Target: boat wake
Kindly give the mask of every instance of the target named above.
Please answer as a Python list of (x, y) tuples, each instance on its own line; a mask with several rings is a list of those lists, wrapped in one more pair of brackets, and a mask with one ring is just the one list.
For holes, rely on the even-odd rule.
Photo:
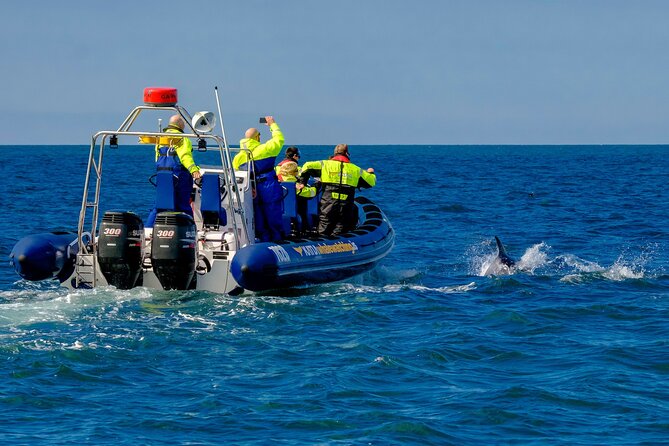
[(473, 282), (439, 287), (422, 285), (421, 280), (426, 274), (416, 269), (407, 269), (401, 270), (384, 266), (380, 266), (358, 277), (358, 281), (350, 281), (345, 284), (341, 284), (344, 292), (366, 293), (375, 294), (397, 293), (407, 291), (428, 292), (445, 293), (443, 294), (462, 293), (475, 289), (477, 285)]
[(472, 290), (476, 288), (475, 282), (471, 282), (466, 284), (440, 287), (431, 287), (420, 285), (404, 285), (398, 284), (385, 286), (371, 290), (367, 290), (367, 292), (380, 293), (392, 293), (403, 292), (408, 290), (422, 292), (434, 292), (447, 294), (464, 293)]
[(118, 290), (112, 287), (101, 287), (97, 289), (85, 290), (70, 290), (60, 287), (51, 290), (35, 289), (27, 289), (6, 291), (0, 292), (0, 328), (7, 327), (30, 326), (36, 324), (47, 324), (51, 323), (68, 324), (81, 318), (83, 313), (90, 313), (87, 317), (100, 317), (105, 313), (118, 313), (120, 307), (131, 301), (138, 301), (152, 299), (154, 294), (146, 288), (138, 288), (131, 291), (127, 290)]
[(356, 300), (369, 300), (377, 298), (368, 298), (364, 296), (383, 294), (389, 296), (393, 294), (401, 294), (407, 291), (413, 291), (419, 293), (423, 293), (430, 292), (444, 294), (451, 294), (464, 293), (476, 289), (476, 282), (470, 282), (465, 284), (436, 287), (432, 287), (419, 284), (396, 283), (381, 285), (372, 285), (347, 282), (348, 283), (337, 283), (322, 285), (312, 289), (312, 297), (319, 299), (335, 299), (343, 297), (355, 296)]

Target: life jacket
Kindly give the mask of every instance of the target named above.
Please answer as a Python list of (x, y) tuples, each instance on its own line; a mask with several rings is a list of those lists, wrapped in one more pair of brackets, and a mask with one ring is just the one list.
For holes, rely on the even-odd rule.
[[(282, 178), (281, 171), (281, 166), (282, 166), (287, 163), (292, 162), (298, 163), (297, 162), (297, 161), (291, 158), (284, 158), (283, 160), (278, 163), (275, 167), (275, 172), (280, 182), (281, 180), (282, 182), (281, 176)], [(299, 164), (298, 166), (298, 172), (299, 170)]]
[[(158, 171), (171, 170), (175, 173), (179, 173), (186, 170), (183, 166), (177, 152), (176, 148), (172, 143), (171, 139), (167, 138), (161, 138), (160, 143), (168, 142), (169, 145), (162, 145), (157, 148), (157, 155), (156, 166)], [(169, 125), (165, 130), (166, 133), (184, 133), (177, 127)]]

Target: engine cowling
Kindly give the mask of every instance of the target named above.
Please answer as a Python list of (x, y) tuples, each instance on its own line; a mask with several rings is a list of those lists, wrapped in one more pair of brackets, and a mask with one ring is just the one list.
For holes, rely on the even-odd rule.
[(168, 290), (173, 289), (182, 290), (190, 288), (194, 278), (196, 261), (196, 236), (197, 232), (195, 223), (192, 217), (184, 213), (168, 212), (162, 212), (157, 215), (153, 231), (151, 259), (154, 272), (164, 289)]
[(109, 284), (121, 289), (130, 289), (135, 286), (141, 272), (142, 254), (144, 242), (144, 227), (141, 218), (135, 214), (130, 212), (107, 211), (103, 216), (98, 239), (98, 261), (102, 272)]

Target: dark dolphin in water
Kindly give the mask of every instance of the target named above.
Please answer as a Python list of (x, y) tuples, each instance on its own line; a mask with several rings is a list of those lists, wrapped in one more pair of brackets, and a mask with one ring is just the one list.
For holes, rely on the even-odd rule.
[(490, 264), (486, 267), (483, 275), (488, 276), (493, 275), (512, 274), (517, 263), (508, 255), (504, 246), (498, 237), (495, 236), (498, 252), (496, 257), (491, 260)]
[(498, 250), (498, 254), (497, 257), (501, 263), (509, 268), (513, 268), (516, 263), (513, 259), (511, 259), (507, 253), (505, 248), (499, 238), (496, 235), (495, 238)]

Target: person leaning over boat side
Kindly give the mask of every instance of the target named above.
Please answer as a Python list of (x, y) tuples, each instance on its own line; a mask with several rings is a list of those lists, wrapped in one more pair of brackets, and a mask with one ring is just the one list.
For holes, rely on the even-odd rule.
[(284, 137), (278, 125), (272, 116), (267, 116), (265, 119), (273, 137), (265, 143), (260, 143), (261, 133), (255, 128), (249, 128), (245, 133), (245, 138), (240, 140), (241, 151), (233, 158), (233, 168), (241, 170), (248, 170), (248, 152), (242, 149), (247, 149), (251, 152), (255, 184), (255, 195), (253, 201), (254, 209), (256, 238), (261, 242), (276, 241), (283, 239), (282, 222), (282, 208), (283, 190), (278, 181), (274, 166), (276, 158), (283, 147)]
[[(279, 181), (282, 181), (280, 177), (280, 172), (281, 166), (287, 163), (294, 162), (297, 166), (299, 163), (300, 153), (299, 148), (293, 146), (289, 146), (285, 152), (285, 156), (283, 160), (279, 162), (275, 168), (276, 173), (279, 178)], [(299, 165), (298, 168), (299, 170)]]
[[(172, 170), (176, 178), (174, 190), (174, 198), (175, 210), (193, 216), (193, 211), (190, 203), (193, 184), (193, 179), (201, 178), (200, 170), (193, 158), (191, 141), (187, 138), (178, 137), (170, 138), (161, 137), (159, 143), (156, 144), (156, 166), (158, 171), (167, 170)], [(172, 115), (168, 125), (162, 132), (180, 134), (184, 133), (185, 121), (180, 115)], [(147, 219), (146, 227), (153, 227), (157, 213), (157, 209), (153, 208)]]
[(327, 160), (306, 162), (301, 169), (299, 182), (306, 185), (310, 176), (320, 177), (323, 191), (320, 203), (320, 211), (318, 232), (322, 235), (337, 235), (353, 230), (357, 226), (358, 216), (357, 208), (354, 202), (356, 188), (370, 188), (376, 185), (376, 176), (373, 168), (362, 169), (350, 162), (350, 153), (347, 144), (338, 144), (334, 150), (334, 156)]
[(296, 183), (296, 210), (302, 222), (300, 230), (311, 229), (308, 225), (308, 216), (307, 201), (312, 198), (316, 197), (318, 191), (317, 187), (297, 183), (297, 176), (299, 171), (298, 164), (294, 161), (289, 161), (277, 166), (280, 170), (278, 177), (280, 182), (291, 182)]

